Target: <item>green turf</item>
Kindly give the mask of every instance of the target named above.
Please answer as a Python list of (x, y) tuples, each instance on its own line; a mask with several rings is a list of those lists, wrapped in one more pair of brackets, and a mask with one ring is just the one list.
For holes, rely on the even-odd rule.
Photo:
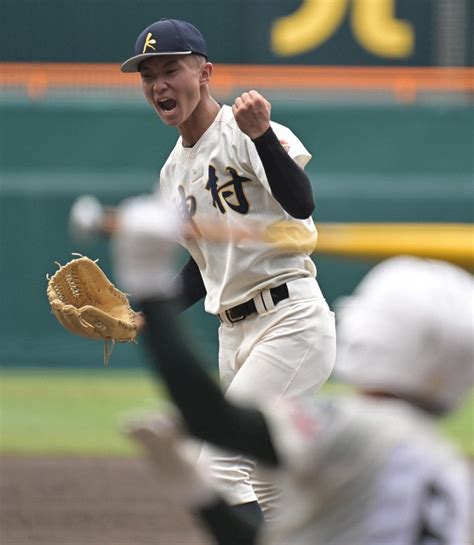
[[(77, 372), (63, 371), (41, 371), (29, 372), (1, 371), (0, 376), (0, 452), (26, 454), (58, 454), (127, 456), (136, 454), (135, 448), (118, 430), (117, 422), (125, 415), (136, 410), (149, 410), (164, 402), (163, 389), (150, 380), (150, 375), (146, 373), (116, 371), (111, 368), (100, 372), (87, 370)], [(456, 441), (467, 454), (474, 457), (474, 433), (473, 429), (474, 399), (473, 394), (464, 407), (442, 424), (447, 433)], [(338, 395), (348, 389), (329, 385), (324, 388), (329, 393)]]
[(158, 388), (151, 382), (146, 374), (115, 372), (111, 369), (102, 372), (36, 372), (32, 373), (2, 372), (0, 378), (0, 451), (11, 453), (121, 455), (131, 455), (136, 451), (128, 440), (119, 433), (117, 423), (121, 416), (136, 408), (145, 409), (156, 407), (160, 397)]

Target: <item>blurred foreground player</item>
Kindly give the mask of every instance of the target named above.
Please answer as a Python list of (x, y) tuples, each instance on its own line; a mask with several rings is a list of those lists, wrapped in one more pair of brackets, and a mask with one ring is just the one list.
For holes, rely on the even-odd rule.
[(461, 545), (468, 543), (469, 487), (467, 468), (452, 445), (439, 434), (435, 418), (454, 409), (472, 386), (472, 315), (473, 279), (467, 272), (445, 263), (409, 258), (395, 258), (375, 267), (341, 309), (341, 347), (340, 372), (357, 384), (363, 395), (352, 398), (327, 400), (287, 401), (277, 406), (247, 407), (228, 402), (196, 362), (196, 357), (177, 326), (170, 292), (174, 243), (156, 233), (169, 234), (169, 221), (165, 230), (157, 216), (153, 227), (136, 218), (125, 218), (116, 240), (121, 251), (116, 253), (124, 288), (140, 299), (152, 334), (148, 336), (154, 362), (182, 416), (187, 430), (194, 436), (235, 451), (248, 454), (263, 462), (279, 482), (283, 492), (281, 505), (273, 523), (258, 528), (229, 509), (179, 454), (183, 431), (179, 426), (163, 426), (155, 416), (129, 423), (127, 431), (147, 449), (159, 473), (167, 459), (187, 467), (174, 472), (176, 485), (187, 490), (182, 499), (203, 519), (219, 544), (312, 545)]

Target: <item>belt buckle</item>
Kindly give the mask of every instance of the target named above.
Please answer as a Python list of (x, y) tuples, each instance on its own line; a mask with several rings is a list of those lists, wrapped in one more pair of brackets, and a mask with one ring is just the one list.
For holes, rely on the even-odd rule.
[(233, 318), (231, 314), (230, 309), (224, 311), (226, 316), (230, 323), (233, 323), (241, 321), (245, 319), (246, 317), (246, 315), (245, 314), (241, 314), (241, 315), (234, 318)]

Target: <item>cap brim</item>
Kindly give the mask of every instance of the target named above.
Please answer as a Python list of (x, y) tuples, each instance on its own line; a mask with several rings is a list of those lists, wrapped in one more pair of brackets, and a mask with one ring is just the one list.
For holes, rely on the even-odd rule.
[(121, 66), (120, 70), (125, 73), (129, 73), (138, 72), (140, 63), (149, 58), (158, 56), (175, 55), (188, 55), (192, 53), (192, 51), (180, 51), (178, 52), (162, 52), (146, 53), (134, 56), (126, 60)]

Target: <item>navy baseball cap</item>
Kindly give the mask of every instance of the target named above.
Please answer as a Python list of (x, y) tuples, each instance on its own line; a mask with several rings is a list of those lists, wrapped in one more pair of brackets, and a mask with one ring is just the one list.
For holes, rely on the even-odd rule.
[(135, 72), (139, 71), (139, 64), (148, 58), (156, 56), (169, 55), (181, 55), (198, 54), (203, 56), (207, 59), (208, 55), (206, 42), (198, 29), (191, 24), (182, 20), (172, 19), (162, 19), (153, 23), (143, 30), (136, 40), (135, 47), (135, 54), (124, 62), (121, 67), (121, 72)]

